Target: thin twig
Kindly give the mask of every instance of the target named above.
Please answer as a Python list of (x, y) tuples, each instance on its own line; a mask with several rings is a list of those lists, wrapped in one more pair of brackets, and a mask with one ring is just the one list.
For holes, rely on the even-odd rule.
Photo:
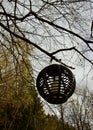
[(50, 53), (45, 50), (36, 44), (32, 42), (28, 39), (25, 37), (23, 37), (13, 32), (4, 25), (1, 23), (0, 24), (1, 28), (2, 27), (7, 31), (16, 37), (30, 44), (38, 49), (42, 52), (49, 56), (50, 57), (52, 57), (50, 58), (61, 64), (63, 64), (63, 65), (72, 69), (75, 69), (71, 66), (69, 66), (60, 61), (60, 59), (58, 59)]

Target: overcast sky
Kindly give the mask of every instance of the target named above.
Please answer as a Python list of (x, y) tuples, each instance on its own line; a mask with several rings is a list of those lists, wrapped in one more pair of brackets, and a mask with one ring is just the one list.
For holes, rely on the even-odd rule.
[[(33, 20), (31, 22), (33, 23), (24, 23), (23, 25), (19, 24), (19, 26), (25, 27), (26, 32), (27, 31), (31, 31), (40, 35), (41, 35), (45, 36), (43, 38), (35, 35), (29, 34), (27, 36), (30, 40), (49, 52), (53, 52), (59, 49), (73, 47), (71, 46), (75, 46), (81, 51), (85, 51), (84, 54), (84, 55), (92, 61), (93, 59), (93, 51), (92, 53), (87, 50), (87, 48), (86, 44), (77, 38), (71, 36), (67, 33), (65, 31), (63, 35), (63, 30), (60, 30), (60, 32), (54, 28), (53, 28), (47, 24), (42, 24), (40, 23), (32, 17)], [(56, 12), (57, 10), (51, 7), (48, 9), (43, 9), (43, 13), (41, 10), (41, 14), (45, 15), (47, 19), (47, 13), (50, 19), (56, 18), (55, 22), (55, 23), (59, 25), (68, 29), (72, 29), (72, 30), (80, 35), (89, 41), (90, 37), (91, 23), (93, 19), (93, 2), (89, 3), (89, 2), (80, 2), (76, 3), (75, 2), (74, 6), (70, 5), (69, 6), (67, 5), (61, 10), (63, 14), (68, 13), (69, 15), (67, 16), (71, 26), (71, 28), (69, 28), (69, 25), (67, 20), (63, 17), (59, 19), (56, 19), (58, 18), (57, 13), (59, 12)], [(60, 59), (66, 64), (74, 67), (76, 69), (72, 70), (76, 78), (77, 86), (78, 88), (79, 86), (82, 87), (86, 86), (91, 90), (93, 90), (93, 86), (92, 88), (93, 82), (93, 68), (89, 62), (85, 60), (74, 51), (69, 51), (71, 52), (61, 52), (55, 55), (58, 59)], [(33, 55), (32, 60), (33, 67), (35, 71), (35, 75), (37, 75), (39, 72), (41, 70), (46, 66), (50, 64), (50, 58), (38, 50), (36, 49), (34, 49), (35, 54)], [(33, 6), (32, 9), (35, 11), (40, 9), (42, 2), (38, 1), (38, 0), (31, 1)], [(2, 2), (3, 3), (8, 12), (12, 12), (13, 10), (12, 2), (6, 2), (6, 0)], [(24, 11), (20, 5), (20, 12), (24, 13), (28, 13), (27, 12), (26, 8)], [(63, 9), (67, 6), (67, 10)], [(53, 35), (55, 36), (55, 40), (52, 36)], [(35, 29), (34, 27), (33, 29), (33, 25), (37, 28)], [(51, 35), (51, 37), (49, 37), (49, 35), (50, 33)], [(28, 2), (29, 2), (29, 0), (25, 1)], [(93, 44), (92, 47), (93, 49)], [(51, 62), (54, 63), (56, 62)]]

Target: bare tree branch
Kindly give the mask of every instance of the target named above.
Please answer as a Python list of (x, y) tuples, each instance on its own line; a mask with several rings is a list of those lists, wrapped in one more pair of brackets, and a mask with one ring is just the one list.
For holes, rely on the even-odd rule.
[(1, 28), (2, 27), (7, 31), (16, 37), (19, 38), (24, 41), (32, 45), (38, 49), (42, 52), (49, 56), (50, 58), (51, 56), (51, 59), (56, 61), (57, 62), (62, 64), (72, 69), (75, 69), (71, 66), (69, 66), (61, 62), (60, 59), (58, 59), (50, 53), (45, 50), (44, 49), (40, 47), (36, 44), (32, 42), (28, 39), (17, 34), (13, 32), (6, 27), (1, 23), (0, 24)]
[(56, 51), (51, 53), (53, 55), (59, 52), (64, 51), (69, 51), (74, 50), (79, 54), (85, 59), (93, 65), (93, 62), (86, 57), (77, 49), (75, 48), (77, 47), (72, 47), (70, 48), (60, 49)]

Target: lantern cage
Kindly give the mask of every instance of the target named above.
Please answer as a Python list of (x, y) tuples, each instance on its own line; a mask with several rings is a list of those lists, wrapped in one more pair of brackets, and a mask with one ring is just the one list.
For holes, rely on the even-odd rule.
[(41, 96), (42, 97), (48, 102), (52, 104), (60, 104), (66, 102), (68, 99), (73, 93), (75, 89), (76, 84), (74, 75), (73, 74), (70, 69), (69, 69), (65, 66), (57, 64), (54, 64), (50, 65), (44, 68), (39, 74), (37, 78), (36, 84), (37, 88), (38, 91)]

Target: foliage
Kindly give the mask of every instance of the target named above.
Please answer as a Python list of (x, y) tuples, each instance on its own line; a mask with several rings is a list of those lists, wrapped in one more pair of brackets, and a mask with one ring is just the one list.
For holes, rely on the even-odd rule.
[[(30, 128), (31, 129), (36, 130), (36, 121), (42, 122), (40, 121), (43, 120), (43, 114), (44, 114), (42, 105), (41, 104), (40, 99), (38, 98), (36, 90), (35, 91), (34, 81), (33, 76), (32, 78), (33, 73), (31, 65), (26, 53), (25, 54), (25, 49), (27, 49), (24, 43), (20, 42), (20, 47), (17, 47), (17, 50), (15, 50), (16, 55), (20, 56), (19, 57), (18, 61), (14, 61), (13, 57), (14, 56), (10, 54), (10, 51), (8, 51), (4, 48), (5, 49), (3, 53), (1, 50), (2, 54), (0, 54), (1, 58), (0, 57), (1, 63), (1, 70), (0, 89), (0, 128), (6, 130), (15, 130), (25, 130)], [(19, 53), (21, 55), (18, 55)], [(19, 64), (16, 63), (19, 62)], [(19, 52), (18, 50), (19, 48)], [(3, 48), (0, 48), (1, 49)], [(18, 51), (18, 54), (17, 53)]]
[(49, 130), (47, 129), (54, 130), (65, 130), (63, 129), (68, 130), (75, 130), (75, 128), (71, 126), (67, 123), (66, 122), (62, 122), (62, 120), (57, 118), (56, 116), (52, 116), (48, 115), (46, 118), (46, 126), (44, 130)]
[[(33, 71), (29, 58), (28, 53), (25, 53), (27, 48), (28, 47), (29, 53), (32, 53), (33, 49), (32, 51), (31, 46), (25, 46), (26, 44), (19, 40), (15, 42), (18, 42), (17, 46), (14, 46), (14, 53), (17, 58), (17, 56), (19, 57), (17, 61), (10, 52), (10, 49), (9, 51), (5, 48), (2, 49), (2, 44), (0, 47), (0, 58), (1, 66), (0, 64), (1, 69), (0, 86), (0, 130), (45, 130), (49, 129), (52, 130), (56, 129), (62, 130), (62, 126), (60, 125), (63, 123), (54, 116), (46, 115), (39, 97), (38, 96), (38, 95), (35, 88), (33, 76)], [(66, 127), (68, 126), (66, 125), (65, 125)]]

